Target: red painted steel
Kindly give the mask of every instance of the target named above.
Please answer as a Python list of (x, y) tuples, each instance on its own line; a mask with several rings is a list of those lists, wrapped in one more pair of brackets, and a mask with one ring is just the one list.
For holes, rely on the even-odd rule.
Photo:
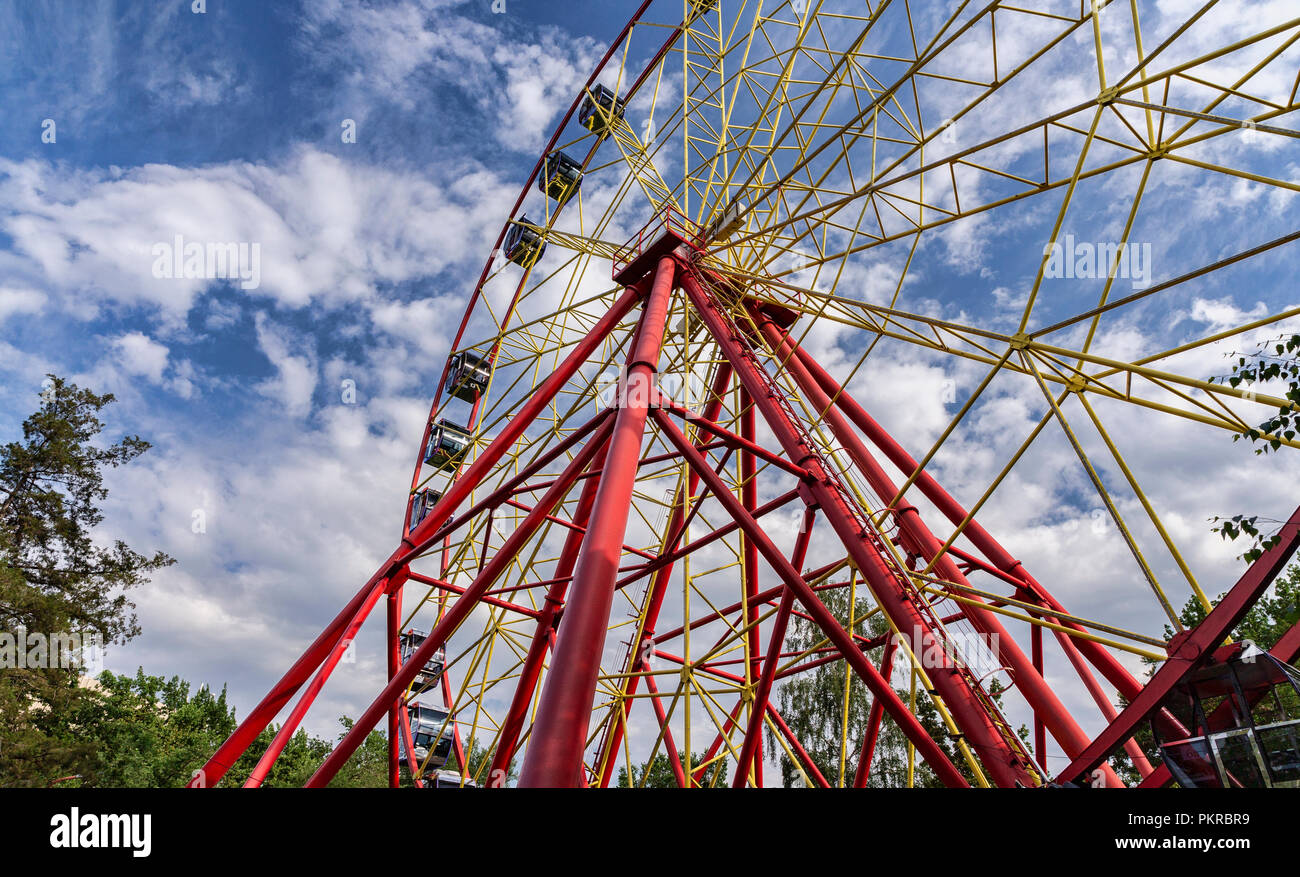
[(1133, 734), (1139, 724), (1159, 708), (1161, 702), (1186, 675), (1195, 669), (1219, 646), (1286, 565), (1300, 543), (1300, 506), (1278, 533), (1278, 542), (1254, 562), (1242, 577), (1199, 625), (1176, 636), (1169, 642), (1170, 656), (1158, 669), (1143, 689), (1089, 746), (1059, 774), (1058, 782), (1089, 782), (1092, 771), (1115, 749)]
[[(1069, 757), (1074, 757), (1088, 745), (1089, 738), (994, 614), (977, 606), (961, 603), (958, 609), (988, 641), (995, 645), (999, 659), (1011, 669), (1016, 686), (1034, 711), (1035, 720), (1042, 720)], [(762, 312), (755, 315), (763, 335), (813, 407), (819, 413), (875, 492), (886, 502), (897, 494), (897, 486), (868, 450), (841, 412), (803, 364), (786, 333)], [(894, 517), (906, 548), (912, 553), (934, 563), (934, 569), (939, 578), (961, 585), (970, 585), (950, 555), (938, 553), (943, 544), (927, 527), (916, 507), (901, 499), (894, 507)], [(1107, 777), (1111, 784), (1120, 785), (1120, 780), (1112, 773)], [(967, 593), (967, 598), (979, 604), (982, 600)], [(942, 630), (932, 631), (939, 638), (947, 636)]]
[[(803, 435), (780, 392), (740, 342), (743, 335), (718, 309), (690, 271), (683, 274), (683, 287), (706, 325), (789, 457), (814, 473), (807, 487), (885, 611), (899, 630), (921, 632), (924, 649), (942, 648), (931, 632), (932, 624), (913, 601), (909, 593), (869, 541), (868, 531), (846, 500), (843, 490), (834, 488), (835, 479)], [(956, 667), (935, 667), (931, 679), (959, 726), (998, 785), (1034, 784), (1036, 776), (992, 722), (987, 703)], [(878, 679), (879, 673), (859, 653), (862, 675)], [(819, 600), (812, 596), (812, 602), (829, 617)], [(932, 753), (937, 749), (921, 729)], [(892, 689), (886, 685), (887, 694), (896, 697)], [(850, 638), (844, 645), (853, 651)]]
[(399, 698), (418, 672), (469, 614), (486, 591), (514, 560), (520, 550), (531, 539), (546, 517), (563, 499), (580, 473), (590, 462), (612, 429), (607, 422), (594, 434), (534, 509), (506, 539), (493, 557), (482, 568), (465, 593), (452, 603), (421, 646), (409, 657), (400, 670), (358, 720), (308, 782), (308, 788), (327, 784), (357, 748), (386, 711)]
[(298, 728), (307, 711), (354, 639), (361, 626), (385, 591), (385, 587), (376, 587), (354, 616), (294, 708), (254, 767), (244, 784), (244, 788), (255, 788), (261, 785), (275, 762)]
[[(645, 602), (641, 643), (628, 643), (627, 655), (623, 665), (627, 673), (622, 684), (623, 704), (621, 721), (611, 723), (607, 726), (604, 740), (597, 751), (602, 754), (596, 776), (600, 787), (607, 787), (611, 778), (631, 706), (630, 698), (636, 693), (641, 678), (636, 672), (645, 669), (642, 657), (642, 643), (653, 640), (668, 583), (671, 577), (676, 558), (674, 554), (685, 534), (686, 508), (694, 498), (698, 489), (698, 476), (690, 471), (684, 495), (678, 497), (668, 521), (666, 532), (672, 534), (665, 544), (664, 553), (654, 572)], [(711, 387), (712, 392), (703, 416), (710, 422), (716, 419), (721, 409), (723, 397), (730, 384), (732, 372), (729, 364), (723, 363), (717, 369)], [(624, 578), (617, 585), (622, 588), (629, 582)]]
[[(680, 451), (728, 513), (757, 544), (761, 555), (805, 607), (813, 620), (834, 644), (876, 697), (882, 697), (891, 716), (942, 780), (949, 785), (962, 786), (969, 785), (943, 751), (930, 737), (921, 724), (856, 646), (852, 637), (838, 622), (781, 552), (752, 518), (748, 516), (741, 504), (666, 415), (655, 410), (653, 414), (662, 432)], [(747, 377), (737, 365), (736, 359), (731, 362), (742, 381)], [(691, 280), (688, 276), (685, 281), (689, 292)]]
[(581, 548), (552, 663), (552, 669), (544, 683), (520, 779), (520, 786), (563, 787), (582, 785), (583, 755), (624, 536), (630, 509), (647, 416), (654, 393), (654, 383), (675, 270), (673, 259), (664, 258), (657, 267), (623, 383), (620, 404), (592, 514), (593, 521)]

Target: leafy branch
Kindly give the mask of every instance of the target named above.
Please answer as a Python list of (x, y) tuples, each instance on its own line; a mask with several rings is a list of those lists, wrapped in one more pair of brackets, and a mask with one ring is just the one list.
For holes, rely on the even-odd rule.
[(1289, 386), (1284, 395), (1291, 404), (1278, 407), (1277, 413), (1253, 427), (1234, 434), (1234, 442), (1246, 437), (1251, 443), (1264, 442), (1254, 451), (1257, 455), (1279, 450), (1283, 440), (1290, 441), (1300, 433), (1300, 376), (1300, 334), (1288, 336), (1283, 336), (1261, 343), (1255, 352), (1245, 355), (1235, 352), (1227, 355), (1238, 358), (1229, 375), (1208, 378), (1209, 382), (1227, 385), (1235, 389), (1243, 384), (1247, 386), (1278, 380), (1285, 381)]
[(1264, 536), (1259, 529), (1260, 516), (1236, 515), (1230, 518), (1215, 516), (1209, 520), (1218, 526), (1211, 527), (1212, 532), (1219, 533), (1223, 539), (1234, 541), (1242, 536), (1250, 536), (1253, 541), (1252, 547), (1237, 557), (1251, 564), (1280, 541), (1280, 526), (1282, 522), (1272, 519), (1265, 519), (1265, 523), (1273, 523), (1278, 525), (1271, 534)]

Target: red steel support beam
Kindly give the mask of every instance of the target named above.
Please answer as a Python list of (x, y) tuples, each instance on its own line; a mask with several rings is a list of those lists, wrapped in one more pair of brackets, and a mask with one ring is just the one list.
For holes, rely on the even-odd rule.
[(1169, 643), (1170, 657), (1160, 666), (1144, 688), (1088, 747), (1065, 768), (1058, 777), (1059, 782), (1087, 782), (1092, 770), (1133, 734), (1139, 724), (1158, 708), (1165, 697), (1186, 675), (1197, 668), (1227, 637), (1285, 566), (1300, 543), (1300, 506), (1278, 533), (1278, 541), (1252, 564), (1240, 579), (1199, 625), (1175, 636)]
[[(676, 782), (679, 788), (687, 788), (688, 784), (680, 754), (675, 743), (668, 721), (667, 715), (662, 704), (658, 688), (652, 676), (648, 674), (645, 678), (647, 687), (656, 717), (667, 753), (667, 757)], [(647, 761), (644, 769), (647, 775), (651, 767), (651, 761)], [(632, 778), (629, 774), (629, 787), (632, 787)]]
[(385, 591), (384, 586), (375, 588), (358, 610), (291, 712), (276, 734), (268, 747), (256, 764), (244, 784), (244, 788), (256, 788), (260, 786), (283, 750), (296, 731), (307, 711), (354, 639), (358, 631)]
[[(801, 347), (795, 351), (801, 364), (811, 372), (824, 391), (873, 444), (877, 446), (896, 467), (910, 478), (919, 468), (915, 459), (887, 432)], [(964, 528), (963, 533), (999, 570), (1022, 581), (1028, 596), (1059, 612), (1067, 611), (1030, 573), (973, 518)], [(1078, 637), (1078, 646), (1090, 662), (1127, 698), (1133, 698), (1143, 686), (1103, 646), (1090, 640)], [(955, 527), (967, 518), (967, 511), (939, 485), (932, 475), (922, 470), (913, 483)], [(1065, 626), (1082, 631), (1076, 624), (1060, 619), (1054, 619)], [(1067, 635), (1058, 632), (1058, 640)]]
[[(556, 579), (549, 589), (508, 711), (504, 721), (489, 774), (489, 787), (501, 787), (508, 776), (510, 765), (541, 675), (545, 657), (554, 634), (558, 610), (562, 606), (589, 520), (599, 481), (587, 478), (573, 519), (582, 529), (569, 531), (556, 568)], [(597, 470), (604, 466), (606, 446), (592, 463), (591, 470)]]
[[(389, 679), (394, 677), (401, 665), (400, 646), (400, 635), (402, 587), (391, 590), (387, 599), (386, 620), (387, 675)], [(401, 704), (397, 703), (390, 709), (388, 720), (388, 762), (389, 788), (397, 788), (400, 784), (399, 749), (399, 732)]]
[[(1018, 689), (1033, 710), (1035, 722), (1043, 722), (1068, 755), (1072, 757), (1088, 746), (1089, 738), (994, 614), (976, 605), (961, 603), (960, 610), (978, 631), (993, 642), (1000, 660), (1010, 667)], [(893, 499), (898, 487), (868, 449), (795, 351), (794, 344), (770, 318), (761, 312), (755, 315), (763, 335), (814, 408), (819, 413), (877, 495), (886, 500)], [(894, 518), (908, 550), (934, 563), (934, 569), (939, 578), (961, 585), (970, 584), (951, 556), (938, 553), (943, 545), (928, 528), (915, 506), (901, 499), (894, 509)], [(1118, 786), (1123, 784), (1112, 771), (1107, 778), (1109, 783)], [(981, 604), (979, 598), (971, 596), (971, 600)]]
[[(664, 598), (676, 559), (675, 553), (686, 533), (682, 523), (686, 520), (687, 510), (697, 491), (699, 478), (691, 469), (688, 473), (685, 492), (677, 497), (665, 531), (672, 535), (670, 544), (666, 544), (648, 591), (645, 604), (641, 643), (629, 643), (628, 654), (624, 664), (628, 674), (622, 684), (621, 721), (610, 723), (606, 730), (605, 739), (597, 751), (601, 753), (597, 768), (600, 788), (605, 788), (609, 784), (635, 693), (642, 678), (635, 673), (645, 668), (642, 643), (653, 640)], [(724, 395), (731, 382), (732, 369), (728, 363), (721, 363), (716, 370), (704, 416), (710, 422), (716, 419), (721, 410)], [(626, 578), (618, 583), (618, 587), (624, 587), (629, 582)], [(698, 447), (702, 448), (704, 439), (701, 435)]]
[(583, 756), (621, 552), (630, 511), (649, 406), (655, 392), (654, 385), (675, 270), (673, 259), (664, 257), (658, 264), (621, 390), (623, 394), (592, 513), (593, 522), (582, 545), (552, 662), (552, 672), (546, 676), (520, 778), (522, 787), (581, 787)]
[[(758, 551), (752, 539), (742, 535), (743, 591), (746, 604), (745, 624), (750, 625), (746, 639), (749, 661), (745, 674), (748, 685), (752, 686), (760, 674), (759, 607), (756, 600), (759, 589)], [(739, 456), (742, 502), (746, 510), (752, 517), (758, 506), (755, 456), (752, 452), (742, 451)], [(748, 736), (745, 742), (752, 748), (748, 759), (744, 758), (737, 769), (737, 777), (743, 777), (752, 761), (754, 786), (762, 787), (762, 745), (760, 720), (758, 731), (753, 742)], [(741, 437), (751, 446), (755, 444), (755, 408), (742, 389), (741, 395)], [(761, 719), (763, 706), (750, 710), (757, 713)], [(780, 633), (784, 637), (784, 624), (780, 625)], [(805, 525), (811, 524), (805, 515)], [(788, 622), (789, 609), (784, 620)]]
[(388, 578), (404, 567), (409, 559), (435, 541), (439, 527), (436, 523), (449, 517), (542, 411), (615, 326), (623, 319), (641, 295), (641, 289), (634, 287), (626, 291), (511, 419), (501, 433), (450, 488), (433, 510), (384, 563), (299, 658), (272, 690), (254, 709), (187, 785), (193, 789), (214, 786), (327, 656), (339, 638), (349, 620), (382, 580)]
[[(1042, 717), (1035, 710), (1033, 719), (1034, 753), (1037, 762), (1042, 769), (1047, 770), (1046, 756), (1046, 727)], [(1040, 676), (1044, 676), (1044, 663), (1042, 633), (1042, 628), (1038, 625), (1030, 625), (1031, 645), (1031, 656), (1034, 669)]]
[(768, 703), (768, 712), (778, 729), (812, 776), (820, 788), (830, 788), (830, 785), (811, 757), (790, 729), (775, 707)]
[[(1278, 640), (1270, 652), (1272, 656), (1283, 663), (1294, 664), (1300, 656), (1300, 621), (1296, 621)], [(1160, 764), (1144, 779), (1138, 788), (1163, 788), (1174, 780), (1165, 764)], [(1210, 726), (1215, 727), (1214, 721), (1220, 717), (1220, 712), (1232, 709), (1231, 704), (1226, 702), (1218, 707), (1210, 718)]]
[[(865, 788), (869, 779), (871, 764), (873, 760), (883, 716), (883, 704), (877, 699), (873, 699), (868, 718), (868, 725), (855, 773), (853, 788)], [(881, 675), (892, 684), (893, 672), (893, 664), (898, 647), (897, 640), (891, 636), (887, 641), (882, 655), (880, 669)]]
[[(874, 547), (842, 494), (832, 486), (833, 477), (815, 451), (808, 446), (777, 397), (780, 392), (761, 371), (751, 353), (741, 346), (742, 338), (730, 319), (723, 316), (690, 272), (686, 272), (682, 281), (687, 294), (789, 457), (814, 474), (805, 484), (881, 605), (899, 630), (922, 632), (923, 649), (941, 648), (920, 611)], [(1032, 785), (1037, 781), (1032, 771), (1020, 763), (1020, 754), (999, 734), (980, 699), (957, 668), (939, 667), (930, 676), (957, 724), (978, 754), (996, 783), (1003, 786)], [(844, 638), (842, 650), (877, 695), (899, 699), (890, 686), (881, 684), (878, 672), (853, 645), (852, 640), (809, 589), (807, 609), (822, 623), (827, 623)], [(945, 783), (958, 779), (962, 786), (968, 784), (904, 706), (905, 719), (895, 716), (908, 734), (922, 737), (925, 745), (918, 744)], [(943, 759), (937, 764), (930, 758), (936, 755)], [(833, 642), (837, 635), (828, 630)]]
[[(680, 451), (728, 513), (756, 543), (763, 558), (773, 568), (818, 625), (876, 696), (884, 699), (890, 714), (944, 783), (954, 786), (968, 786), (967, 782), (908, 708), (857, 647), (851, 635), (843, 628), (781, 551), (776, 547), (753, 519), (748, 516), (741, 504), (666, 415), (654, 410), (654, 416), (662, 432)], [(685, 278), (688, 290), (693, 282), (689, 275)], [(737, 367), (737, 375), (744, 378), (743, 372)], [(758, 398), (752, 390), (751, 397)]]
[[(762, 787), (762, 777), (758, 762), (762, 759), (761, 740), (765, 715), (794, 601), (794, 593), (787, 586), (784, 590), (770, 634), (768, 650), (761, 666), (761, 674), (750, 708), (749, 719), (733, 783), (733, 788), (743, 788), (749, 779), (750, 765), (754, 767), (754, 785)], [(796, 571), (802, 570), (815, 518), (815, 508), (806, 506), (801, 528), (792, 557), (791, 564)], [(753, 545), (757, 564), (757, 545), (747, 538), (747, 545)], [(747, 596), (756, 603), (757, 593)]]
[(693, 772), (693, 783), (698, 786), (702, 785), (707, 773), (716, 770), (717, 765), (712, 762), (734, 728), (738, 727), (739, 716), (745, 705), (744, 699), (739, 699), (700, 762)]
[[(376, 591), (382, 591), (386, 578), (382, 570), (362, 587), (271, 690), (186, 785), (190, 788), (203, 788), (215, 786), (297, 690), (324, 661), (361, 605)], [(397, 553), (384, 568), (391, 567)]]
[(555, 507), (560, 504), (576, 479), (604, 443), (612, 428), (607, 420), (568, 465), (560, 479), (550, 488), (534, 509), (506, 539), (491, 560), (485, 564), (469, 587), (447, 610), (422, 644), (406, 661), (399, 672), (372, 703), (309, 780), (306, 787), (325, 786), (361, 744), (385, 712), (399, 698), (418, 672), (470, 613), (483, 595), (508, 567)]

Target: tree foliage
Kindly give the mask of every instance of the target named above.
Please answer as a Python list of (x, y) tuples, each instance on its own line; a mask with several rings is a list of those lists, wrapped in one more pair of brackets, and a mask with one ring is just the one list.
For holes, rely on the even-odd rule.
[[(123, 643), (139, 633), (139, 625), (126, 592), (148, 581), (150, 574), (174, 561), (162, 552), (142, 555), (119, 539), (106, 546), (94, 538), (102, 517), (99, 506), (107, 497), (103, 472), (132, 462), (151, 446), (136, 435), (105, 446), (97, 440), (105, 425), (99, 415), (115, 399), (111, 394), (99, 395), (50, 375), (37, 410), (22, 423), (21, 438), (0, 446), (0, 632), (16, 638), (20, 631), (44, 637), (67, 634), (101, 637), (103, 643)], [(84, 736), (72, 723), (90, 696), (74, 666), (16, 666), (0, 670), (0, 784), (41, 785), (78, 771), (92, 754)]]
[[(1300, 335), (1283, 335), (1260, 344), (1256, 350), (1246, 354), (1236, 353), (1228, 354), (1236, 359), (1229, 374), (1209, 378), (1211, 383), (1225, 384), (1233, 388), (1250, 387), (1277, 381), (1285, 385), (1282, 395), (1288, 402), (1278, 407), (1276, 413), (1257, 424), (1234, 434), (1233, 441), (1245, 439), (1255, 446), (1254, 453), (1260, 455), (1279, 450), (1283, 441), (1292, 441), (1300, 432)], [(1264, 519), (1257, 515), (1238, 515), (1211, 518), (1213, 530), (1229, 541), (1248, 535), (1251, 540), (1250, 546), (1238, 558), (1251, 563), (1278, 542), (1281, 522)], [(1261, 524), (1277, 524), (1277, 527), (1261, 529)]]
[[(679, 788), (668, 753), (659, 751), (648, 765), (644, 763), (632, 766), (632, 775), (629, 782), (627, 766), (620, 767), (617, 782), (617, 788)], [(728, 782), (728, 765), (726, 759), (719, 759), (709, 766), (701, 778), (701, 784), (707, 787), (725, 787)], [(705, 759), (704, 753), (694, 753), (689, 761), (692, 774)], [(687, 764), (686, 752), (680, 751), (678, 756), (684, 768)]]

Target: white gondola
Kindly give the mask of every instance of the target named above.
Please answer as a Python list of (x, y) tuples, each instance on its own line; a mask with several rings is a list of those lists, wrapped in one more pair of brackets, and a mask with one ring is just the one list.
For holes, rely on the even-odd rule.
[(437, 771), (425, 777), (424, 784), (426, 788), (478, 788), (477, 784), (471, 779), (463, 776), (461, 772), (446, 769)]
[[(450, 758), (454, 742), (454, 729), (449, 710), (440, 706), (427, 706), (417, 703), (408, 704), (407, 709), (413, 742), (413, 751), (416, 770), (422, 765), (426, 771), (442, 767)], [(403, 767), (408, 765), (404, 734), (399, 740), (399, 756)]]
[(546, 248), (541, 229), (530, 222), (526, 214), (508, 227), (504, 242), (504, 254), (508, 260), (526, 268), (530, 267), (542, 258)]
[(601, 137), (605, 136), (613, 129), (615, 121), (623, 118), (625, 103), (610, 89), (603, 85), (595, 85), (585, 96), (579, 111), (579, 122), (586, 128)]
[[(412, 690), (417, 693), (433, 685), (440, 678), (445, 666), (445, 647), (439, 647), (416, 675), (412, 684)], [(402, 663), (408, 661), (415, 652), (427, 640), (427, 633), (421, 630), (413, 628), (403, 633), (399, 638)]]
[(440, 418), (431, 434), (425, 456), (425, 463), (433, 466), (442, 471), (454, 470), (464, 456), (472, 441), (472, 435), (467, 429)]
[[(1194, 671), (1169, 694), (1151, 722), (1163, 761), (1178, 784), (1185, 788), (1300, 788), (1300, 672), (1252, 646), (1238, 646), (1231, 655)], [(1170, 734), (1170, 716), (1183, 728), (1176, 734)]]
[(424, 488), (413, 496), (411, 504), (409, 528), (413, 530), (423, 521), (441, 498), (443, 493), (429, 488)]
[(491, 375), (491, 365), (488, 359), (472, 352), (464, 351), (450, 356), (447, 381), (450, 395), (472, 404), (486, 391)]
[(583, 176), (580, 163), (564, 152), (558, 150), (547, 154), (537, 181), (539, 190), (551, 198), (562, 204), (571, 198), (579, 190)]

